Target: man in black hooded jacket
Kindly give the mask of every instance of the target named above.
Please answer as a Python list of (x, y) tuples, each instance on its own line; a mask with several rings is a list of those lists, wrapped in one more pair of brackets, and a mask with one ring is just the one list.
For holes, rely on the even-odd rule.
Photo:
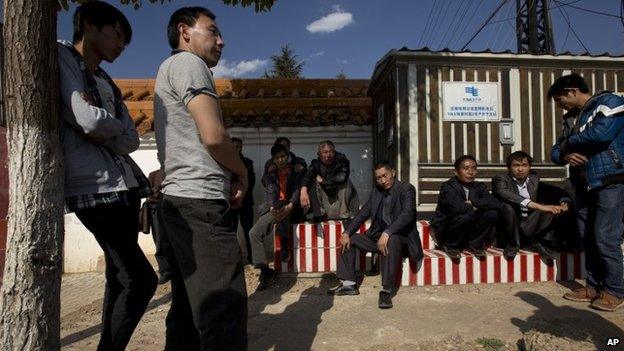
[(359, 202), (357, 192), (349, 179), (350, 171), (350, 162), (344, 154), (336, 152), (334, 143), (329, 140), (324, 140), (319, 145), (317, 154), (318, 158), (313, 160), (302, 182), (301, 193), (301, 205), (306, 213), (310, 208), (314, 219), (345, 219), (352, 218), (359, 209)]

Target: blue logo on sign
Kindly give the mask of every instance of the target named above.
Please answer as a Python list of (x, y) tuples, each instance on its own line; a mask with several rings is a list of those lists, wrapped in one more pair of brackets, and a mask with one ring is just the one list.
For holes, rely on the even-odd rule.
[(478, 90), (477, 88), (473, 86), (470, 86), (465, 88), (465, 93), (468, 94), (472, 95), (472, 96), (476, 97), (480, 96), (478, 94)]

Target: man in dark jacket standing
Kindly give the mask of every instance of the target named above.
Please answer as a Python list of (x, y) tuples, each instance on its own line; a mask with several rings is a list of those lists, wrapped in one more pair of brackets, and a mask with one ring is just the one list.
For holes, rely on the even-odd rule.
[[(329, 290), (329, 294), (342, 295), (358, 295), (355, 267), (356, 261), (356, 248), (363, 251), (378, 253), (384, 255), (381, 265), (382, 283), (382, 290), (379, 295), (379, 308), (392, 308), (392, 297), (395, 292), (396, 275), (405, 248), (412, 259), (417, 261), (422, 258), (423, 253), (416, 225), (415, 190), (413, 185), (395, 180), (396, 170), (386, 162), (378, 162), (374, 167), (374, 173), (376, 184), (367, 202), (350, 223), (342, 234), (340, 239), (342, 251), (337, 270), (337, 277), (341, 280), (341, 284)], [(361, 225), (370, 218), (373, 222), (365, 235), (356, 234)]]
[(492, 194), (503, 203), (500, 217), (504, 229), (502, 234), (507, 235), (504, 256), (510, 260), (514, 258), (523, 244), (528, 245), (543, 257), (551, 259), (557, 258), (544, 244), (546, 237), (553, 232), (557, 223), (556, 216), (568, 212), (572, 205), (572, 201), (564, 190), (555, 186), (540, 181), (538, 174), (531, 170), (532, 162), (532, 157), (523, 151), (517, 151), (510, 154), (507, 159), (508, 174), (495, 176), (492, 180)]
[(278, 224), (276, 229), (282, 239), (282, 260), (287, 260), (290, 249), (286, 243), (290, 231), (291, 223), (296, 222), (302, 219), (303, 213), (299, 203), (299, 188), (306, 170), (297, 168), (295, 160), (289, 157), (287, 148), (280, 144), (275, 144), (271, 149), (272, 160), (274, 167), (269, 167), (263, 175), (262, 182), (265, 186), (267, 200), (269, 211), (260, 217), (250, 232), (253, 264), (261, 270), (260, 281), (257, 290), (263, 290), (271, 286), (275, 281), (275, 271), (269, 268), (265, 250), (265, 240), (273, 238), (271, 229), (273, 224)]
[(344, 154), (336, 152), (334, 143), (328, 139), (320, 143), (317, 152), (318, 158), (311, 161), (310, 166), (304, 178), (301, 190), (301, 204), (306, 213), (311, 207), (314, 218), (336, 219), (343, 219), (352, 218), (359, 208), (359, 202), (357, 192), (354, 187), (349, 178), (350, 172), (350, 162)]
[(624, 305), (624, 278), (623, 255), (621, 250), (624, 212), (624, 138), (624, 98), (608, 92), (599, 92), (592, 96), (584, 79), (575, 73), (557, 78), (547, 94), (560, 107), (567, 110), (579, 109), (580, 113), (574, 124), (572, 134), (560, 142), (557, 149), (553, 148), (552, 158), (560, 164), (568, 163), (576, 167), (582, 167), (586, 170), (588, 211), (585, 233), (585, 246), (587, 278), (585, 287), (568, 292), (564, 296), (567, 300), (586, 302), (591, 302), (590, 307), (606, 311), (614, 311)]
[(442, 184), (439, 195), (436, 210), (431, 221), (434, 237), (438, 245), (442, 246), (448, 255), (452, 258), (461, 258), (461, 250), (465, 249), (478, 258), (484, 258), (486, 254), (484, 250), (485, 244), (498, 217), (498, 212), (501, 208), (502, 204), (490, 194), (485, 184), (475, 180), (477, 172), (477, 161), (472, 155), (463, 155), (455, 161), (454, 166), (456, 176)]
[(253, 161), (242, 154), (243, 143), (241, 139), (236, 137), (231, 138), (231, 139), (235, 147), (238, 151), (240, 157), (243, 161), (247, 170), (248, 180), (248, 189), (243, 198), (241, 208), (233, 210), (233, 218), (235, 225), (240, 221), (240, 224), (243, 230), (246, 243), (247, 262), (252, 263), (252, 257), (250, 239), (249, 235), (251, 227), (253, 226), (254, 214), (254, 209), (253, 190), (255, 183), (255, 175)]

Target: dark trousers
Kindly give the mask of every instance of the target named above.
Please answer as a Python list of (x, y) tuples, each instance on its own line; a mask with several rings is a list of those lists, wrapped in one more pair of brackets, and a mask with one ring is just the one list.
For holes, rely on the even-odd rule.
[(445, 246), (451, 248), (460, 250), (468, 246), (477, 249), (483, 249), (491, 233), (492, 228), (496, 222), (499, 213), (495, 210), (471, 210), (471, 211), (448, 218), (444, 225), (443, 234), (443, 241)]
[(166, 341), (165, 350), (245, 350), (247, 346), (247, 298), (241, 252), (236, 236), (232, 214), (226, 200), (211, 200), (184, 198), (165, 195), (159, 206), (159, 218), (163, 231), (163, 248), (170, 266), (172, 289), (172, 300), (170, 309), (166, 319)]
[(243, 230), (244, 235), (246, 244), (247, 262), (250, 263), (252, 262), (252, 252), (250, 240), (250, 231), (253, 225), (254, 216), (254, 212), (253, 205), (247, 205), (235, 210), (232, 210), (233, 214), (233, 219), (235, 227), (239, 221)]
[(106, 282), (103, 306), (101, 335), (97, 350), (124, 350), (130, 339), (134, 330), (142, 317), (150, 300), (155, 292), (157, 278), (150, 264), (138, 244), (139, 198), (135, 195), (131, 201), (131, 205), (113, 205), (75, 211), (77, 216), (85, 226), (94, 236), (104, 253), (106, 266), (105, 270)]
[(588, 199), (588, 213), (585, 237), (585, 253), (586, 257), (585, 266), (587, 273), (587, 284), (599, 290), (603, 290), (620, 298), (624, 298), (624, 276), (623, 257), (621, 246), (623, 241), (622, 234), (624, 227), (622, 220), (624, 216), (624, 183), (619, 183), (606, 186), (590, 191)]
[[(355, 234), (350, 237), (350, 247), (342, 253), (338, 262), (337, 271), (336, 275), (340, 279), (345, 280), (356, 281), (356, 248), (362, 251), (371, 252), (380, 254), (377, 244), (378, 238), (373, 238), (368, 235), (368, 231), (365, 235)], [(408, 238), (400, 235), (390, 235), (388, 242), (388, 254), (381, 262), (382, 287), (387, 288), (391, 288), (395, 286), (398, 268), (403, 256), (403, 253), (407, 251)]]
[(500, 215), (500, 219), (503, 231), (507, 237), (507, 246), (520, 247), (523, 245), (537, 243), (544, 239), (546, 235), (552, 227), (555, 216), (552, 214), (535, 210), (529, 212), (527, 217), (522, 216), (519, 207), (513, 206), (504, 202)]
[(169, 274), (169, 265), (164, 254), (161, 242), (162, 240), (162, 235), (160, 225), (158, 221), (158, 203), (151, 203), (147, 206), (149, 206), (151, 221), (150, 223), (152, 235), (155, 245), (156, 250), (154, 255), (158, 265), (158, 271), (161, 276)]

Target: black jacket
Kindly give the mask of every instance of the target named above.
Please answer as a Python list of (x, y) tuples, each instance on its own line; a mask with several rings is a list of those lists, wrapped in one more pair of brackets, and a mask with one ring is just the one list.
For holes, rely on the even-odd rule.
[[(423, 256), (423, 252), (416, 224), (415, 191), (414, 186), (409, 183), (404, 183), (397, 180), (390, 191), (392, 198), (392, 204), (390, 213), (391, 217), (391, 223), (384, 229), (392, 235), (400, 235), (409, 238), (408, 246), (409, 256), (414, 260), (420, 260)], [(352, 236), (369, 217), (372, 221), (369, 231), (369, 236), (374, 237), (380, 235), (381, 222), (379, 224), (376, 214), (383, 200), (383, 195), (381, 190), (376, 185), (372, 190), (368, 200), (347, 227), (346, 232)]]
[[(303, 158), (296, 156), (293, 152), (289, 152), (289, 162), (302, 166), (306, 171), (307, 169), (307, 162)], [(270, 159), (265, 162), (265, 166), (264, 171), (267, 172), (269, 168), (273, 165), (272, 159)]]
[[(540, 181), (537, 173), (531, 172), (528, 177), (527, 182), (527, 188), (531, 200), (543, 204), (558, 205), (562, 202), (567, 202), (571, 204), (572, 202), (566, 191), (558, 187)], [(492, 194), (502, 202), (507, 203), (519, 209), (521, 202), (526, 199), (520, 194), (515, 180), (510, 174), (495, 176), (492, 180)]]
[[(306, 172), (305, 167), (298, 172), (296, 172), (296, 164), (294, 158), (289, 162), (290, 170), (287, 180), (287, 186), (286, 193), (287, 201), (293, 203), (294, 207), (294, 212), (290, 219), (303, 217), (299, 199), (302, 180)], [(279, 179), (277, 167), (269, 167), (265, 172), (262, 178), (262, 182), (265, 187), (266, 197), (268, 208), (274, 205), (279, 200)]]
[(472, 202), (472, 206), (466, 203), (466, 198), (463, 186), (455, 176), (442, 184), (440, 191), (436, 208), (430, 224), (434, 231), (438, 233), (442, 231), (443, 225), (445, 220), (454, 216), (474, 211), (473, 206), (480, 210), (500, 210), (502, 205), (488, 190), (484, 183), (476, 181), (469, 185), (469, 194), (468, 199)]
[(346, 156), (339, 152), (336, 151), (334, 161), (331, 165), (327, 166), (321, 162), (318, 158), (311, 161), (310, 166), (304, 178), (303, 183), (306, 186), (310, 187), (314, 185), (317, 175), (320, 175), (323, 179), (321, 186), (324, 190), (330, 192), (335, 191), (337, 187), (347, 182), (350, 174), (350, 163)]
[(247, 170), (248, 176), (248, 189), (243, 199), (242, 204), (243, 207), (250, 207), (254, 205), (253, 194), (253, 189), (255, 185), (255, 174), (254, 170), (253, 161), (246, 157), (245, 158), (241, 153), (240, 156), (244, 163)]

